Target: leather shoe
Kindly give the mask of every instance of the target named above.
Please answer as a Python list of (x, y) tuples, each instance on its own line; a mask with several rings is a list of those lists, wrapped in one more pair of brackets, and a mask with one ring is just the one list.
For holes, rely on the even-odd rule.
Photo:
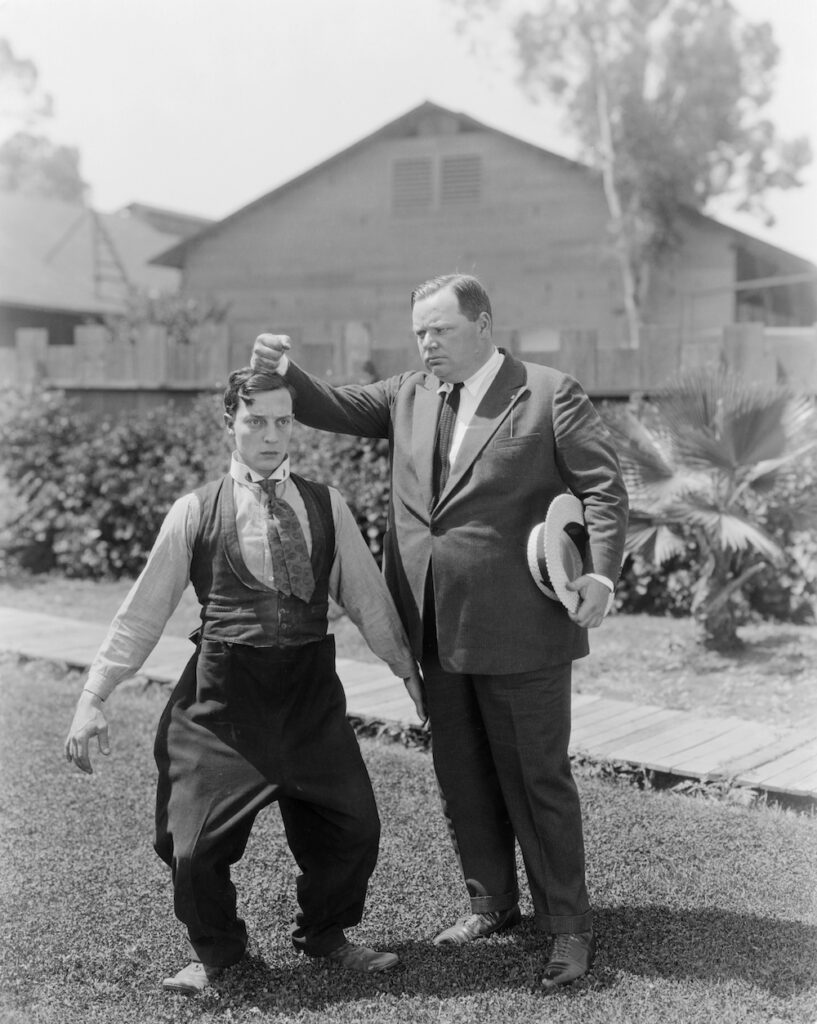
[(509, 929), (519, 924), (521, 920), (521, 914), (518, 904), (504, 911), (475, 913), (457, 920), (455, 924), (440, 932), (433, 940), (433, 945), (464, 945), (479, 938), (483, 938), (495, 933)]
[(348, 942), (326, 955), (326, 959), (348, 970), (366, 973), (378, 973), (390, 970), (399, 963), (399, 958), (396, 954), (389, 952), (379, 952), (361, 945)]
[(595, 951), (595, 939), (592, 931), (578, 933), (563, 933), (554, 935), (554, 943), (544, 973), (542, 985), (546, 991), (552, 991), (561, 986), (569, 984), (587, 973), (592, 964)]
[(223, 968), (217, 967), (208, 967), (199, 962), (195, 961), (190, 963), (173, 977), (165, 978), (162, 983), (164, 989), (185, 994), (195, 994), (210, 986), (215, 979), (223, 972)]

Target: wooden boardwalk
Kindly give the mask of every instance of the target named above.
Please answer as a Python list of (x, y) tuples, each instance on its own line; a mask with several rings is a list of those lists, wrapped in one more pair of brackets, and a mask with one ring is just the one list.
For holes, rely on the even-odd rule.
[[(664, 773), (709, 781), (730, 779), (736, 784), (775, 794), (817, 799), (817, 740), (814, 729), (784, 730), (734, 717), (702, 716), (683, 711), (582, 694), (574, 695), (571, 752), (595, 759), (629, 764)], [(106, 625), (0, 607), (0, 649), (82, 668), (88, 667), (106, 632)], [(405, 724), (418, 724), (414, 708), (403, 687), (384, 665), (338, 658), (338, 670), (346, 691), (349, 714), (365, 719)], [(139, 676), (159, 682), (174, 682), (193, 650), (189, 640), (163, 636)]]

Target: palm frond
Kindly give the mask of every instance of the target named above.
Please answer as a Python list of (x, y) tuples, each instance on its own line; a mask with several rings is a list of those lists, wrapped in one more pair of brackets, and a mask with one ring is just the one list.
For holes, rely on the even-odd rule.
[(684, 537), (665, 525), (651, 523), (645, 520), (633, 523), (631, 519), (625, 544), (625, 553), (630, 554), (638, 554), (654, 564), (662, 565), (675, 556), (683, 555), (686, 551), (686, 542)]
[(657, 435), (641, 422), (629, 411), (606, 421), (623, 467), (628, 470), (643, 484), (648, 484), (672, 477), (674, 470), (666, 457), (660, 440)]
[(765, 387), (749, 384), (739, 377), (725, 372), (713, 373), (697, 370), (680, 377), (658, 397), (658, 405), (673, 438), (673, 447), (679, 459), (691, 465), (706, 466), (727, 470), (781, 457), (794, 444), (803, 444), (803, 434), (814, 436), (816, 415), (813, 401), (805, 396), (798, 396), (781, 387)]
[(700, 508), (690, 508), (688, 522), (702, 530), (712, 544), (723, 549), (735, 552), (755, 551), (770, 560), (776, 562), (781, 558), (783, 553), (779, 546), (763, 531), (741, 516), (714, 508)]

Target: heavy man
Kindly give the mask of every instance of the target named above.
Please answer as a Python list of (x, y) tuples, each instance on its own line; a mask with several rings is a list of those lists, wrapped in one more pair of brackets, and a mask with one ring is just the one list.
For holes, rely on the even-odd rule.
[[(611, 439), (586, 394), (573, 378), (544, 366), (521, 362), (493, 345), (491, 303), (479, 280), (453, 274), (425, 282), (411, 293), (412, 325), (424, 368), (370, 384), (332, 387), (300, 370), (289, 358), (287, 337), (261, 334), (253, 349), (253, 364), (281, 372), (297, 391), (299, 420), (322, 429), (391, 440), (392, 491), (383, 569), (423, 674), (433, 741), (434, 761), (470, 899), (472, 913), (438, 933), (436, 945), (467, 943), (516, 924), (520, 917), (515, 860), (515, 838), (523, 853), (538, 928), (554, 937), (544, 964), (543, 986), (548, 991), (581, 977), (591, 965), (594, 947), (591, 910), (586, 889), (581, 810), (569, 762), (572, 660), (587, 654), (587, 629), (601, 625), (620, 566), (627, 521), (627, 496)], [(526, 545), (531, 529), (543, 519), (554, 497), (569, 490), (581, 501), (589, 539), (586, 571), (570, 584), (581, 598), (573, 615), (538, 591), (527, 566)]]

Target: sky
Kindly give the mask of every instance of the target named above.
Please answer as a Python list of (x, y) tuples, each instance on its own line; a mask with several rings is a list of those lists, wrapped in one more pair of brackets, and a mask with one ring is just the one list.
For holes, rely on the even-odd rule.
[[(515, 82), (512, 65), (498, 52), (473, 54), (455, 27), (455, 14), (446, 0), (0, 0), (0, 34), (9, 40), (16, 55), (35, 61), (43, 89), (52, 95), (56, 114), (39, 128), (56, 142), (78, 146), (92, 204), (105, 213), (136, 201), (214, 218), (224, 217), (427, 100), (467, 114), (488, 125), (571, 158), (577, 154), (555, 108), (532, 103)], [(783, 136), (808, 135), (816, 157), (804, 189), (776, 193), (771, 203), (778, 222), (772, 227), (720, 207), (716, 212), (723, 221), (817, 263), (817, 0), (735, 0), (750, 19), (771, 21), (781, 53), (775, 98), (768, 110)]]

